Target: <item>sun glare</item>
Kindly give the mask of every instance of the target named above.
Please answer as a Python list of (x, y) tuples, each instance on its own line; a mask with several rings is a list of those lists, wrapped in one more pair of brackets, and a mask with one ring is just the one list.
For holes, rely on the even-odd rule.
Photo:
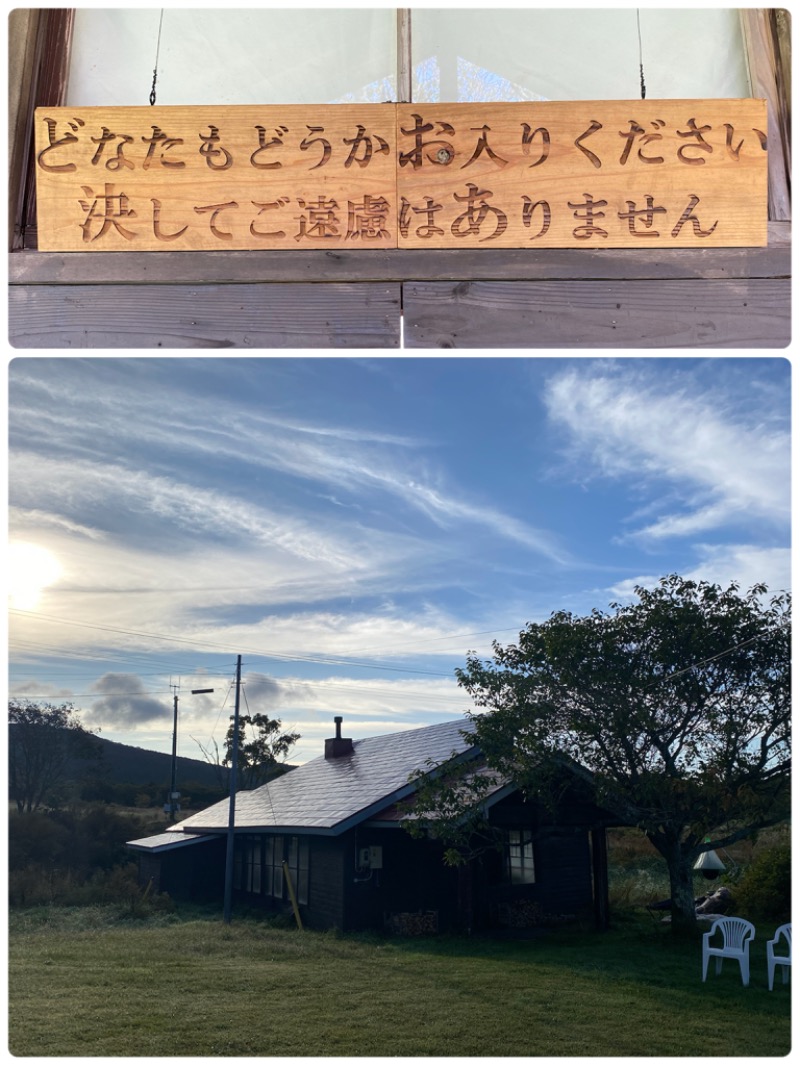
[(38, 604), (43, 590), (58, 580), (62, 572), (62, 568), (54, 554), (50, 551), (37, 545), (25, 542), (14, 542), (9, 545), (8, 554), (8, 592), (10, 606), (22, 610), (33, 610)]

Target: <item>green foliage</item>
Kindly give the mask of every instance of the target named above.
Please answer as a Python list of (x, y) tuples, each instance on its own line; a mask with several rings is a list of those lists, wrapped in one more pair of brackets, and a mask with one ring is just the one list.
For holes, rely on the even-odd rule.
[(503, 647), (495, 642), (493, 662), (483, 662), (471, 653), (457, 681), (487, 713), (471, 713), (473, 741), (481, 747), (490, 766), (546, 799), (567, 771), (591, 790), (594, 800), (627, 824), (641, 827), (669, 865), (674, 924), (694, 921), (691, 865), (705, 847), (723, 847), (788, 816), (790, 752), (790, 598), (785, 592), (768, 599), (764, 585), (739, 596), (737, 585), (723, 588), (671, 575), (652, 589), (636, 588), (637, 601), (581, 617), (562, 611), (521, 631), (518, 644)]
[(153, 893), (151, 889), (138, 883), (138, 866), (134, 863), (123, 863), (108, 870), (97, 869), (87, 879), (76, 875), (70, 869), (60, 870), (37, 863), (31, 863), (9, 872), (9, 901), (12, 907), (31, 908), (46, 906), (85, 907), (110, 904), (116, 905), (116, 914), (122, 918), (144, 918), (152, 914), (174, 910), (174, 903), (166, 893)]
[(461, 866), (489, 849), (499, 849), (502, 845), (501, 833), (489, 824), (482, 806), (484, 798), (498, 783), (497, 773), (475, 770), (474, 765), (464, 763), (462, 757), (455, 753), (438, 767), (429, 760), (427, 766), (411, 775), (410, 779), (416, 786), (413, 798), (403, 805), (404, 809), (403, 827), (415, 838), (431, 838), (445, 843), (443, 861), (450, 866)]
[(777, 925), (791, 920), (791, 847), (787, 844), (779, 844), (761, 851), (749, 865), (732, 888), (736, 903), (736, 913), (751, 920), (759, 919), (772, 921)]
[(32, 813), (49, 800), (55, 803), (63, 802), (64, 794), (62, 790), (70, 763), (76, 759), (93, 759), (97, 753), (92, 741), (92, 734), (83, 727), (72, 705), (67, 703), (57, 706), (48, 703), (38, 704), (27, 701), (9, 702), (9, 786), (11, 799), (16, 802), (18, 813)]
[(13, 906), (28, 906), (55, 901), (85, 903), (83, 887), (94, 883), (95, 889), (114, 869), (130, 863), (130, 853), (124, 846), (126, 841), (155, 830), (153, 823), (144, 819), (135, 820), (109, 808), (100, 806), (82, 810), (64, 810), (11, 815), (9, 823), (9, 883), (10, 901)]
[[(298, 733), (280, 732), (282, 722), (278, 719), (273, 720), (263, 714), (248, 714), (239, 716), (239, 741), (237, 763), (238, 784), (240, 788), (251, 789), (267, 782), (274, 775), (278, 763), (286, 757), (293, 746), (300, 737)], [(232, 720), (225, 737), (225, 754), (222, 760), (222, 766), (231, 767), (234, 745), (234, 725)]]

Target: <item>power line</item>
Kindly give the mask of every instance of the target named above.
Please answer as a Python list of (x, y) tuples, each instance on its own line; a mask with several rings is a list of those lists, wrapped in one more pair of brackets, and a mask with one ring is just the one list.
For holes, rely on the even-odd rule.
[[(346, 657), (295, 655), (289, 653), (267, 652), (245, 647), (244, 651), (252, 658), (292, 662), (304, 662), (313, 664), (356, 667), (402, 673), (420, 674), (439, 677), (449, 677), (450, 675), (439, 672), (364, 661)], [(59, 624), (130, 636), (161, 640), (205, 648), (218, 648), (222, 651), (230, 651), (235, 646), (207, 640), (195, 640), (138, 630), (133, 630), (74, 621), (13, 608), (10, 613), (25, 616), (30, 616)]]
[[(666, 675), (645, 686), (645, 690), (674, 679), (724, 657), (761, 639), (764, 634), (760, 633), (756, 635), (706, 659), (700, 660), (682, 669)], [(766, 631), (770, 632), (789, 627), (788, 623), (781, 623)]]

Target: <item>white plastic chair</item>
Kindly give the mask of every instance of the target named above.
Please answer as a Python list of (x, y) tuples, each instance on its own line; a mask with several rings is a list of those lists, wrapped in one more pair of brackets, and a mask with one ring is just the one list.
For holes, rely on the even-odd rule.
[[(742, 918), (725, 916), (715, 920), (707, 933), (703, 935), (702, 956), (702, 980), (706, 980), (709, 958), (713, 956), (716, 960), (716, 974), (720, 975), (723, 958), (730, 958), (738, 961), (744, 987), (749, 986), (749, 946), (755, 935), (755, 928), (750, 922)], [(712, 946), (710, 941), (718, 929), (722, 934), (722, 944)]]
[[(788, 981), (789, 972), (792, 962), (791, 922), (777, 927), (774, 938), (767, 943), (768, 985), (770, 992), (773, 988), (775, 969), (776, 965), (782, 967), (782, 980), (785, 985)], [(787, 947), (784, 954), (778, 955), (775, 952), (782, 937), (786, 942)]]

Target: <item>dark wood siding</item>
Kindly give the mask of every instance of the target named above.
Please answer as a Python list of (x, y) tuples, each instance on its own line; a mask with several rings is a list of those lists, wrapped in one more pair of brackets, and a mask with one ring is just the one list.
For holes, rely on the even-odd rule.
[(165, 892), (177, 900), (222, 900), (224, 885), (225, 839), (207, 841), (159, 854), (138, 853), (139, 881), (144, 888), (152, 881), (152, 892)]
[[(586, 797), (570, 790), (562, 796), (558, 810), (553, 811), (533, 800), (524, 801), (520, 793), (515, 793), (495, 805), (490, 811), (490, 823), (500, 829), (525, 828), (532, 832), (535, 863), (535, 883), (512, 885), (506, 879), (503, 858), (499, 852), (487, 853), (475, 870), (476, 923), (483, 925), (505, 924), (509, 908), (529, 906), (531, 913), (541, 913), (544, 920), (563, 915), (591, 916), (595, 895), (590, 837), (590, 828), (600, 835), (609, 815), (586, 801)], [(604, 899), (604, 884), (597, 887)]]
[(443, 863), (441, 846), (433, 842), (415, 839), (403, 830), (399, 829), (359, 829), (357, 839), (358, 848), (377, 846), (382, 848), (383, 868), (369, 873), (355, 871), (355, 841), (353, 835), (344, 853), (351, 858), (345, 881), (347, 900), (345, 915), (347, 929), (392, 928), (394, 923), (404, 924), (403, 915), (434, 914), (436, 927), (442, 932), (459, 926), (457, 872)]
[(321, 929), (332, 928), (345, 929), (345, 876), (348, 852), (344, 841), (340, 838), (312, 837), (310, 841), (309, 872), (309, 904), (301, 908), (302, 920), (312, 927)]

